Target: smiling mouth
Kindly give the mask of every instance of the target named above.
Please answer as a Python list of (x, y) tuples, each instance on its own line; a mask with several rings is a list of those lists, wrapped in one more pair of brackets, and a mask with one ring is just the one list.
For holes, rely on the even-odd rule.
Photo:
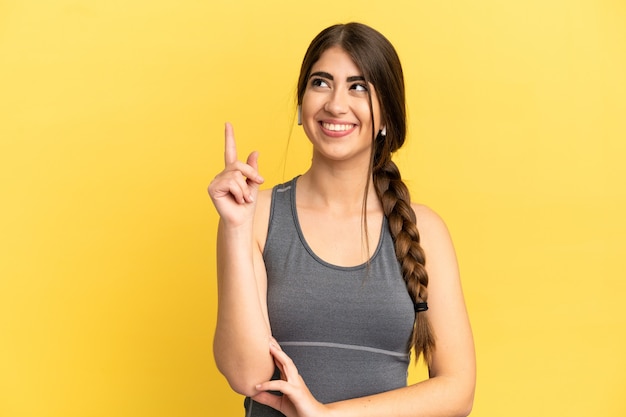
[(322, 122), (322, 127), (330, 131), (340, 132), (347, 131), (351, 129), (356, 125), (352, 124), (338, 124), (328, 123)]

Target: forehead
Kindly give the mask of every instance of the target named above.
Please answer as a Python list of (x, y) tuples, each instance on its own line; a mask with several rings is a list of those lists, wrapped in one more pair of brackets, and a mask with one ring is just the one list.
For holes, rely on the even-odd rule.
[(315, 62), (311, 68), (311, 72), (324, 71), (333, 74), (333, 73), (340, 74), (344, 73), (348, 75), (362, 75), (362, 71), (358, 67), (347, 52), (338, 46), (334, 46), (326, 50), (321, 54), (319, 59)]

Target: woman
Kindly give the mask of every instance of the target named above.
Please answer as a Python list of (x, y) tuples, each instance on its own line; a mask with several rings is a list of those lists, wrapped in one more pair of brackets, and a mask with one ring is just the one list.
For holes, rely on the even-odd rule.
[[(403, 74), (398, 56), (386, 37), (366, 25), (352, 23), (325, 28), (311, 43), (302, 64), (297, 93), (299, 121), (313, 146), (312, 164), (304, 174), (270, 190), (258, 191), (263, 180), (258, 171), (257, 154), (252, 152), (245, 163), (237, 160), (233, 128), (226, 124), (225, 168), (211, 183), (208, 191), (220, 216), (217, 242), (219, 307), (214, 346), (215, 362), (234, 390), (246, 396), (247, 415), (303, 417), (336, 416), (466, 416), (472, 408), (475, 382), (474, 347), (452, 244), (443, 221), (427, 207), (411, 203), (408, 192), (390, 155), (404, 143), (406, 126)], [(407, 387), (406, 378), (411, 349), (429, 365), (429, 379)]]

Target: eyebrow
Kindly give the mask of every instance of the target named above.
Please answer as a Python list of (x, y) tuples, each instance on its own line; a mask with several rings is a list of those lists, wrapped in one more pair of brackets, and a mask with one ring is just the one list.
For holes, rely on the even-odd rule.
[[(328, 79), (332, 81), (334, 80), (334, 77), (330, 74), (326, 72), (320, 71), (313, 73), (309, 76), (309, 79), (316, 76)], [(365, 78), (362, 76), (351, 76), (347, 78), (347, 82), (361, 81), (365, 81)]]

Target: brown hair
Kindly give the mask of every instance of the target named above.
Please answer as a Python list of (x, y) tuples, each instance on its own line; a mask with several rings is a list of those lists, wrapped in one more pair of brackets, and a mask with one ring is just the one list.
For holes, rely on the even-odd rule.
[[(350, 23), (336, 25), (326, 28), (315, 37), (309, 46), (302, 63), (297, 90), (297, 102), (301, 105), (312, 66), (317, 62), (324, 51), (334, 46), (338, 46), (350, 55), (355, 64), (362, 72), (366, 82), (370, 83), (375, 87), (381, 109), (381, 126), (386, 126), (386, 136), (372, 131), (373, 150), (370, 165), (370, 172), (376, 192), (381, 202), (395, 246), (395, 250), (408, 291), (414, 304), (427, 302), (428, 275), (425, 269), (425, 256), (422, 248), (408, 189), (402, 180), (397, 166), (391, 159), (392, 153), (399, 149), (405, 141), (406, 131), (406, 119), (404, 77), (399, 58), (392, 44), (380, 33), (368, 26), (358, 23)], [(422, 354), (429, 365), (435, 342), (435, 338), (426, 314), (416, 312), (412, 336), (408, 348), (414, 348), (418, 357)], [(372, 126), (374, 126), (374, 115), (372, 111)]]

